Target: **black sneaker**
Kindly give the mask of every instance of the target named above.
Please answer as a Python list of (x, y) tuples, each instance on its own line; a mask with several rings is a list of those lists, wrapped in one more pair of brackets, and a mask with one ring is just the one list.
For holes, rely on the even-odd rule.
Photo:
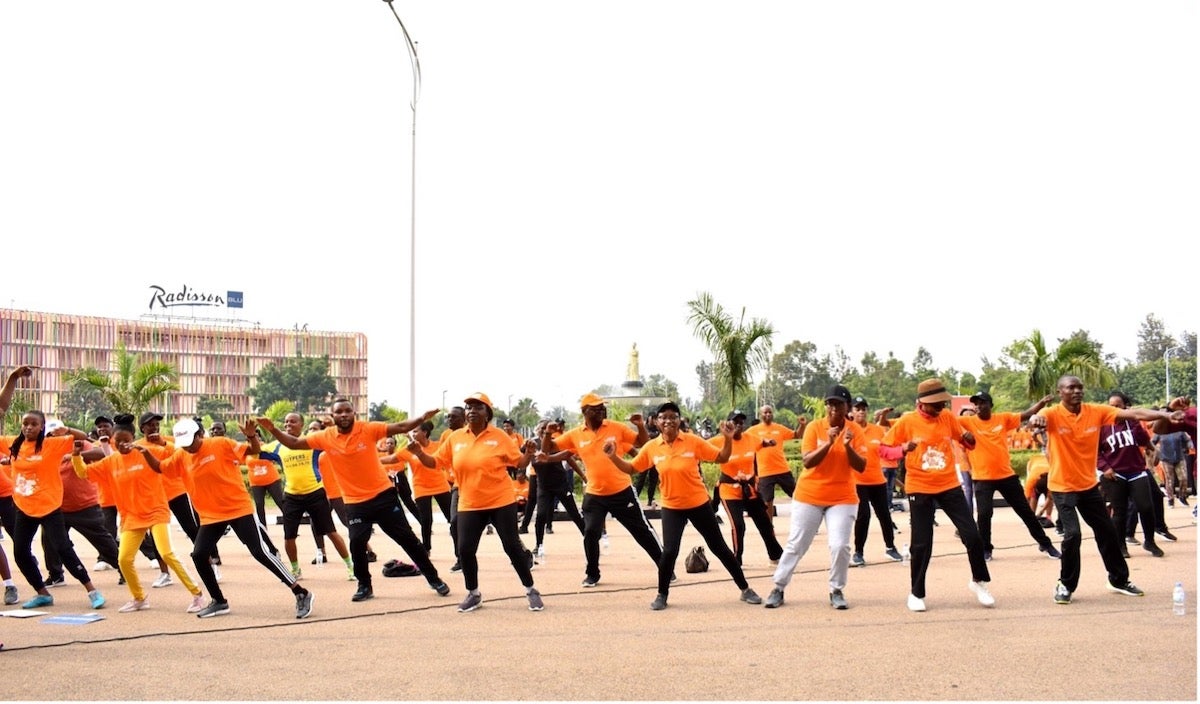
[(1157, 545), (1153, 543), (1148, 542), (1143, 545), (1143, 549), (1151, 553), (1155, 557), (1164, 557), (1164, 552)]
[(198, 618), (208, 618), (228, 614), (230, 610), (229, 605), (227, 601), (221, 601), (211, 600), (209, 604), (202, 609), (196, 614)]
[(367, 551), (367, 558), (369, 563), (373, 563), (377, 561), (378, 557), (373, 551)]
[(1039, 550), (1047, 555), (1051, 559), (1061, 559), (1061, 552), (1056, 548), (1052, 545), (1045, 545), (1047, 546), (1040, 547)]
[(1165, 540), (1169, 542), (1176, 542), (1177, 540), (1176, 536), (1171, 533), (1167, 530), (1159, 530), (1155, 532)]
[(1054, 598), (1055, 603), (1061, 605), (1069, 605), (1071, 602), (1072, 594), (1060, 580), (1057, 584), (1055, 589)]
[(313, 599), (313, 592), (306, 590), (295, 595), (296, 601), (296, 619), (302, 619), (310, 615), (312, 609)]
[(1144, 592), (1135, 586), (1132, 582), (1127, 581), (1122, 585), (1116, 585), (1110, 582), (1107, 585), (1108, 590), (1117, 593), (1129, 596), (1135, 596), (1137, 597), (1144, 596)]
[(48, 576), (44, 581), (45, 586), (48, 588), (55, 588), (65, 584), (65, 578), (62, 574), (57, 576)]
[(373, 598), (374, 595), (372, 586), (368, 584), (360, 584), (357, 590), (352, 597), (352, 601), (359, 602)]
[(431, 586), (439, 596), (448, 596), (450, 593), (450, 588), (448, 584), (443, 581)]
[(662, 610), (667, 608), (667, 596), (659, 592), (649, 608), (652, 610)]
[(462, 566), (460, 561), (456, 560), (456, 561), (450, 568), (450, 572), (454, 573), (462, 571)]

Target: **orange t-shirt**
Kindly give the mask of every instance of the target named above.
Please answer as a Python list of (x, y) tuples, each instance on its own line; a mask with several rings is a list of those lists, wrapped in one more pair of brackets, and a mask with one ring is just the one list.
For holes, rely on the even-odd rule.
[(276, 463), (270, 460), (265, 460), (264, 459), (248, 459), (246, 463), (247, 469), (247, 477), (250, 486), (258, 486), (256, 487), (268, 486), (280, 480), (280, 475)]
[(187, 488), (190, 499), (203, 525), (234, 519), (254, 513), (254, 506), (240, 470), (243, 453), (237, 442), (227, 437), (219, 436), (204, 438), (198, 451), (194, 454), (180, 448), (166, 460), (161, 463), (161, 471), (165, 476), (181, 478)]
[[(792, 498), (796, 501), (817, 506), (829, 506), (845, 504), (855, 504), (859, 503), (854, 476), (858, 474), (851, 466), (843, 440), (845, 433), (852, 433), (850, 444), (854, 452), (865, 459), (869, 445), (862, 427), (846, 418), (843, 435), (833, 442), (823, 460), (815, 466), (803, 468), (797, 480), (797, 486)], [(828, 432), (831, 426), (828, 418), (821, 418), (808, 423), (802, 441), (802, 453), (807, 454), (816, 450), (823, 444), (829, 443)]]
[(957, 417), (944, 408), (937, 416), (931, 418), (918, 411), (907, 412), (894, 422), (882, 441), (884, 445), (902, 446), (911, 441), (916, 443), (915, 449), (907, 454), (905, 460), (906, 470), (905, 489), (908, 493), (931, 494), (940, 493), (960, 486), (960, 480), (955, 466), (953, 446), (962, 435), (963, 429)]
[(1026, 469), (1026, 476), (1024, 486), (1026, 498), (1032, 498), (1036, 492), (1036, 486), (1040, 477), (1047, 474), (1050, 468), (1049, 460), (1045, 455), (1040, 453), (1030, 457)]
[(1115, 423), (1119, 409), (1103, 404), (1082, 403), (1079, 415), (1072, 414), (1061, 404), (1040, 410), (1039, 414), (1046, 418), (1046, 432), (1050, 462), (1048, 486), (1052, 493), (1085, 491), (1098, 485), (1096, 471), (1099, 449), (1100, 432), (1103, 426)]
[[(443, 473), (448, 484), (452, 489), (455, 488), (456, 480), (452, 467), (439, 461), (438, 462), (439, 468)], [(443, 444), (453, 431), (447, 427), (441, 434), (438, 440), (439, 447)], [(530, 467), (528, 472), (529, 476), (533, 476), (532, 467)]]
[(304, 436), (310, 448), (322, 450), (329, 458), (330, 474), (335, 474), (346, 504), (363, 503), (389, 490), (393, 490), (393, 485), (383, 468), (376, 446), (378, 441), (388, 436), (387, 423), (376, 421), (365, 421), (357, 420), (353, 425), (349, 433), (340, 433), (336, 426)]
[(320, 473), (320, 480), (325, 489), (327, 499), (331, 500), (336, 499), (341, 499), (343, 495), (336, 474), (332, 470), (331, 465), (328, 459), (328, 454), (320, 451), (317, 455), (318, 472)]
[(709, 500), (709, 490), (704, 486), (699, 462), (715, 460), (720, 451), (710, 443), (699, 436), (691, 433), (680, 432), (674, 443), (668, 444), (662, 435), (647, 442), (630, 463), (638, 472), (647, 471), (652, 465), (658, 469), (663, 508), (682, 510), (695, 508), (704, 504)]
[(975, 436), (977, 446), (972, 450), (966, 450), (971, 467), (971, 475), (974, 480), (998, 480), (1013, 476), (1008, 448), (1008, 434), (1018, 429), (1021, 424), (1020, 415), (1015, 413), (993, 413), (986, 422), (977, 416), (963, 416), (958, 418), (961, 425)]
[(857, 424), (856, 432), (862, 434), (867, 444), (866, 455), (866, 467), (862, 473), (854, 472), (855, 485), (874, 486), (886, 484), (886, 478), (883, 473), (882, 462), (879, 452), (879, 448), (886, 433), (887, 429), (877, 424), (868, 422), (864, 427)]
[[(427, 468), (410, 450), (406, 448), (399, 451), (399, 455), (405, 460), (411, 471), (411, 475), (414, 498), (420, 498), (450, 492), (450, 487), (445, 474), (440, 467), (434, 468)], [(422, 447), (426, 454), (432, 456), (436, 454), (440, 443), (431, 441), (429, 445)]]
[[(740, 438), (734, 439), (729, 461), (720, 465), (721, 473), (733, 479), (740, 474), (754, 475), (756, 451), (761, 444), (760, 440), (748, 436), (743, 432)], [(738, 483), (722, 483), (718, 485), (720, 498), (727, 500), (743, 500), (742, 486)], [(710, 443), (719, 450), (724, 447), (726, 440), (724, 435), (718, 435), (709, 439)], [(757, 497), (756, 483), (752, 477), (749, 483), (750, 498)]]
[(776, 444), (770, 447), (760, 447), (757, 451), (757, 464), (759, 477), (763, 477), (786, 473), (791, 471), (786, 459), (783, 446), (786, 441), (794, 439), (794, 431), (781, 424), (773, 422), (769, 425), (758, 423), (745, 430), (744, 434), (761, 441), (770, 439), (775, 440)]
[(528, 502), (529, 490), (530, 485), (528, 481), (522, 482), (512, 479), (514, 497), (518, 504), (524, 504)]
[(573, 428), (553, 440), (559, 449), (573, 452), (584, 462), (587, 478), (585, 493), (600, 496), (609, 496), (622, 492), (631, 486), (631, 477), (621, 471), (604, 452), (603, 447), (609, 439), (614, 440), (617, 456), (622, 457), (631, 450), (638, 437), (638, 431), (626, 424), (605, 419), (597, 430), (593, 430), (585, 425)]
[(121, 531), (138, 530), (169, 523), (170, 515), (161, 475), (150, 467), (140, 451), (133, 450), (124, 455), (117, 451), (101, 460), (83, 466), (82, 471), (75, 472), (92, 481), (104, 481), (110, 485), (121, 522)]
[[(16, 506), (26, 515), (33, 518), (41, 518), (61, 508), (63, 496), (63, 487), (60, 471), (62, 458), (73, 453), (74, 437), (68, 435), (43, 438), (41, 452), (37, 451), (36, 442), (24, 441), (17, 456), (9, 469), (14, 483), (13, 498)], [(16, 436), (4, 437), (9, 456)]]
[(459, 511), (486, 510), (503, 507), (514, 503), (512, 484), (507, 468), (518, 464), (522, 454), (503, 430), (490, 425), (476, 436), (467, 426), (452, 432), (439, 446), (434, 456), (438, 463), (452, 467), (458, 486)]
[[(155, 457), (161, 462), (174, 454), (175, 448), (172, 440), (166, 440), (165, 446), (149, 442), (142, 438), (135, 441), (135, 445), (148, 448)], [(163, 487), (168, 502), (186, 493), (186, 487), (181, 478), (160, 475)]]

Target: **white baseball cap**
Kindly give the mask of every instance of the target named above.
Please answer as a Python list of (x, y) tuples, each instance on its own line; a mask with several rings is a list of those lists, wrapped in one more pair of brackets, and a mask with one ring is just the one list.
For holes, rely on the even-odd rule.
[(200, 427), (192, 418), (186, 418), (175, 423), (173, 427), (173, 433), (174, 443), (177, 448), (183, 448), (190, 447), (193, 443), (197, 433), (200, 432)]

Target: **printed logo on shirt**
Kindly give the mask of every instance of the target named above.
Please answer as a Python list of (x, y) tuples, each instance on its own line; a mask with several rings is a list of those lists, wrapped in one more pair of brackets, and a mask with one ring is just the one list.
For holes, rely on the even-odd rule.
[(14, 493), (24, 496), (31, 496), (37, 491), (37, 481), (36, 477), (27, 477), (22, 474), (17, 474), (15, 478), (15, 482)]

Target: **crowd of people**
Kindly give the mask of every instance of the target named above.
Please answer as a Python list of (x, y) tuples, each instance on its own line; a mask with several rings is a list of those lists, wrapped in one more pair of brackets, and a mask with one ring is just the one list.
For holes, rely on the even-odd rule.
[[(19, 435), (0, 437), (0, 522), (10, 538), (14, 562), (34, 594), (22, 603), (2, 546), (0, 552), (5, 604), (32, 609), (53, 606), (64, 570), (83, 587), (93, 610), (107, 604), (67, 536), (72, 528), (94, 545), (104, 569), (115, 569), (130, 598), (119, 612), (147, 609), (149, 596), (133, 565), (139, 551), (159, 564), (160, 575), (151, 588), (171, 585), (173, 573), (190, 595), (182, 610), (205, 619), (232, 611), (220, 583), (220, 540), (229, 533), (288, 590), (296, 619), (312, 613), (315, 594), (304, 586), (297, 542), (302, 524), (310, 523), (317, 564), (327, 562), (327, 543), (344, 563), (354, 603), (374, 598), (372, 540), (377, 530), (405, 551), (413, 569), (440, 598), (452, 592), (433, 560), (435, 509), (448, 524), (454, 565), (466, 591), (456, 610), (465, 614), (483, 606), (478, 552), (485, 535), (496, 535), (534, 612), (546, 607), (533, 577), (558, 508), (580, 530), (582, 588), (597, 587), (611, 523), (627, 531), (654, 565), (658, 588), (650, 609), (667, 609), (686, 525), (692, 526), (735, 585), (739, 602), (779, 609), (794, 572), (823, 525), (829, 553), (828, 600), (833, 610), (847, 609), (850, 568), (863, 566), (874, 515), (887, 561), (909, 561), (908, 610), (923, 612), (938, 509), (953, 523), (971, 569), (967, 590), (985, 608), (996, 604), (990, 589), (995, 494), (1012, 507), (1044, 555), (1061, 562), (1053, 601), (1068, 605), (1079, 586), (1083, 522), (1093, 532), (1113, 593), (1142, 596), (1129, 577), (1127, 543), (1140, 524), (1144, 551), (1162, 558), (1157, 539), (1173, 541), (1161, 507), (1190, 501), (1189, 456), (1195, 457), (1196, 408), (1188, 398), (1176, 398), (1164, 409), (1134, 407), (1127, 396), (1115, 392), (1105, 404), (1084, 403), (1080, 379), (1064, 375), (1056, 391), (1019, 412), (998, 412), (986, 391), (972, 395), (970, 411), (955, 416), (947, 407), (952, 397), (937, 378), (919, 382), (915, 410), (891, 419), (891, 407), (871, 413), (869, 401), (836, 384), (825, 393), (823, 416), (788, 427), (774, 421), (774, 408), (760, 407), (756, 423), (736, 409), (707, 438), (686, 429), (680, 406), (667, 401), (648, 420), (635, 413), (626, 422), (609, 419), (605, 398), (589, 392), (580, 399), (581, 425), (545, 420), (526, 439), (507, 422), (497, 427), (491, 398), (477, 392), (444, 413), (446, 430), (433, 439), (435, 409), (401, 422), (360, 421), (348, 399), (335, 399), (327, 416), (311, 419), (289, 412), (280, 425), (267, 418), (251, 418), (238, 427), (245, 441), (229, 438), (225, 422), (180, 418), (167, 439), (160, 432), (161, 414), (98, 416), (92, 429), (70, 428), (34, 409), (22, 415)], [(770, 591), (764, 600), (749, 583), (741, 566), (748, 516), (775, 567)], [(893, 486), (902, 487), (909, 518), (907, 555), (896, 549)], [(1022, 483), (1010, 464), (1017, 431), (1039, 448)], [(790, 497), (790, 526), (782, 543), (772, 523), (777, 490)], [(0, 412), (6, 413), (16, 388), (34, 369), (25, 365), (10, 372), (0, 393)], [(277, 550), (266, 527), (266, 497), (280, 510), (285, 552)], [(192, 544), (190, 571), (176, 555), (169, 529), (173, 517)], [(662, 503), (642, 504), (634, 479), (653, 472)], [(784, 452), (785, 443), (799, 439), (800, 468), (794, 472)], [(702, 461), (721, 468), (715, 486), (705, 484)], [(41, 531), (42, 561), (33, 554), (33, 539)], [(583, 483), (582, 504), (575, 504), (575, 476)], [(1057, 548), (1046, 531), (1053, 527), (1062, 540)], [(657, 531), (647, 512), (659, 508)], [(533, 522), (533, 549), (524, 543)], [(348, 530), (343, 539), (334, 517)]]

